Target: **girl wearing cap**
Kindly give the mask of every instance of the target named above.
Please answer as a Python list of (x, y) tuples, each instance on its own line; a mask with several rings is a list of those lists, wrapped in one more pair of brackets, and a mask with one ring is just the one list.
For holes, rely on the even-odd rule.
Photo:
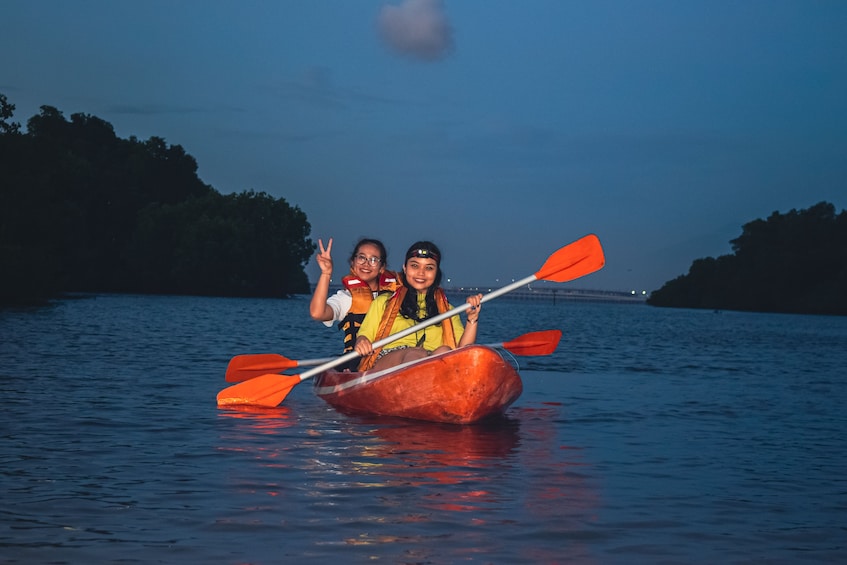
[(363, 358), (358, 370), (382, 369), (415, 359), (475, 343), (482, 298), (481, 294), (469, 296), (466, 302), (471, 305), (467, 315), (467, 327), (463, 327), (458, 315), (454, 316), (390, 343), (384, 348), (374, 350), (372, 343), (416, 325), (422, 321), (453, 309), (440, 286), (442, 275), (440, 267), (441, 253), (436, 245), (428, 241), (419, 241), (412, 245), (406, 253), (403, 269), (399, 276), (402, 286), (392, 295), (380, 295), (373, 300), (359, 330), (354, 348)]

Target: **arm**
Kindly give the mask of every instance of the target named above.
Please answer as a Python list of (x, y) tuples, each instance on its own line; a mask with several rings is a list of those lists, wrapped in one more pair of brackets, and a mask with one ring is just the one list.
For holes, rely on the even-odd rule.
[(319, 252), (316, 257), (321, 273), (310, 303), (310, 314), (312, 318), (318, 321), (328, 321), (333, 319), (334, 314), (331, 308), (327, 304), (330, 283), (333, 266), (331, 256), (332, 238), (331, 237), (325, 250), (321, 239), (319, 239)]
[(482, 294), (469, 296), (466, 301), (472, 307), (468, 310), (466, 326), (457, 346), (461, 347), (475, 343), (477, 335), (478, 323), (481, 305)]

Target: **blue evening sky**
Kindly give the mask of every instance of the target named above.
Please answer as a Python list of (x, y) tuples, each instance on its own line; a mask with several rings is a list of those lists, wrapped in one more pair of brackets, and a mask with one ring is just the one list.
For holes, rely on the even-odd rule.
[(744, 222), (827, 200), (840, 211), (847, 205), (847, 7), (844, 0), (396, 0), (4, 0), (0, 14), (0, 89), (17, 108), (14, 120), (24, 123), (44, 105), (56, 106), (67, 117), (80, 111), (110, 121), (119, 136), (162, 137), (196, 157), (201, 179), (223, 193), (253, 189), (282, 197), (308, 214), (313, 239), (334, 237), (334, 255), (340, 265), (359, 236), (378, 237), (388, 245), (390, 267), (399, 268), (405, 249), (416, 239), (432, 239), (444, 250), (444, 270), (454, 284), (496, 286), (534, 273), (554, 250), (590, 232), (599, 235), (608, 259), (604, 270), (569, 284), (575, 288), (651, 291), (686, 271), (694, 259), (728, 253)]

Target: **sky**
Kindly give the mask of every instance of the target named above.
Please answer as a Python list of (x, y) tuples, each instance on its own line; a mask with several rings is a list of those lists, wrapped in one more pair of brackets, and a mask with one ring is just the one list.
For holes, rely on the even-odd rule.
[[(694, 259), (727, 255), (746, 222), (828, 201), (840, 212), (847, 204), (847, 2), (841, 0), (400, 0), (389, 2), (374, 0), (4, 0), (0, 25), (0, 90), (16, 108), (14, 120), (24, 124), (44, 105), (106, 119), (121, 138), (159, 136), (196, 157), (200, 178), (223, 194), (253, 189), (280, 198), (307, 214), (313, 240), (333, 238), (338, 277), (345, 274), (344, 262), (359, 237), (375, 237), (386, 242), (390, 268), (400, 268), (405, 250), (416, 240), (433, 240), (443, 251), (442, 269), (451, 285), (496, 287), (534, 274), (557, 249), (592, 232), (600, 238), (607, 259), (603, 270), (566, 284), (572, 288), (650, 292), (686, 272)], [(318, 272), (313, 260), (306, 271), (314, 281)]]

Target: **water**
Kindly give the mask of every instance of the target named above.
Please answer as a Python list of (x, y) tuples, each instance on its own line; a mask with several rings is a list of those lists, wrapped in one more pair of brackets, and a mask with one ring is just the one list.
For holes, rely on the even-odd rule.
[(43, 309), (0, 311), (0, 391), (4, 400), (0, 462), (0, 563), (373, 563), (829, 563), (847, 560), (847, 415), (847, 318), (675, 310), (629, 305), (492, 301), (483, 308), (480, 342), (501, 342), (535, 330), (561, 328), (565, 335), (555, 355), (541, 358), (518, 358), (526, 390), (502, 421), (464, 427), (339, 415), (314, 396), (308, 382), (297, 386), (278, 409), (222, 410), (214, 406), (227, 362), (234, 354), (275, 352), (300, 360), (335, 355), (341, 335), (309, 320), (307, 300), (242, 300), (174, 297), (98, 296), (64, 301)]

